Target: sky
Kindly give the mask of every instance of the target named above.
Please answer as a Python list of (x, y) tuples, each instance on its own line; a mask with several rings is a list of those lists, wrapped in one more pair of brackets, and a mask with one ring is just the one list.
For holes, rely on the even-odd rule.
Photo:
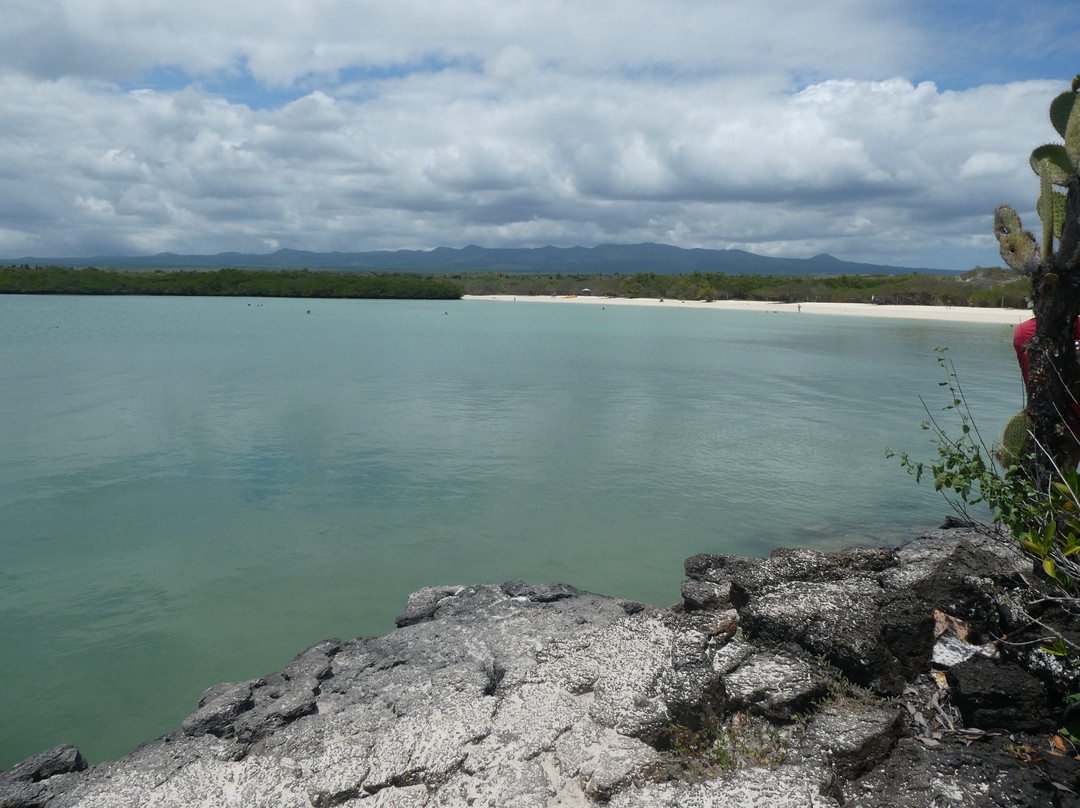
[(1032, 147), (1057, 139), (1045, 110), (1080, 70), (1080, 18), (1073, 0), (814, 0), (240, 0), (0, 0), (0, 257), (178, 253), (430, 249), (441, 246), (530, 247), (652, 242), (799, 258), (826, 253), (848, 261), (963, 270), (1001, 264), (990, 228), (995, 205), (1011, 203), (1034, 231), (1037, 182), (1026, 162)]

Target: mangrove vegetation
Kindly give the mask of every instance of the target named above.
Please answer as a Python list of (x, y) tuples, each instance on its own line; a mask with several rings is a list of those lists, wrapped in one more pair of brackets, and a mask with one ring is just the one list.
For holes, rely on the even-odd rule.
[(216, 296), (393, 299), (459, 299), (464, 291), (459, 284), (444, 278), (397, 273), (314, 272), (306, 270), (260, 270), (222, 269), (215, 271), (118, 271), (93, 268), (77, 269), (68, 267), (16, 265), (0, 267), (0, 293), (45, 294)]
[(322, 298), (457, 299), (464, 294), (480, 295), (553, 296), (581, 295), (709, 301), (731, 299), (782, 302), (824, 302), (1027, 308), (1031, 282), (1011, 269), (981, 268), (954, 275), (924, 273), (816, 276), (806, 275), (791, 276), (700, 272), (679, 275), (645, 272), (527, 274), (481, 271), (436, 275), (398, 272), (225, 269), (213, 270), (111, 270), (54, 266), (0, 265), (0, 294), (181, 295)]

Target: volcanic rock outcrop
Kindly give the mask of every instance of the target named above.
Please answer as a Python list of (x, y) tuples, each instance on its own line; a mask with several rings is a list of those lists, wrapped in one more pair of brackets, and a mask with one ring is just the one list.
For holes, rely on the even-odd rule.
[(262, 679), (212, 686), (179, 730), (143, 745), (124, 759), (88, 768), (72, 746), (49, 750), (0, 775), (0, 808), (154, 806), (261, 806), (382, 808), (608, 806), (615, 808), (733, 807), (822, 808), (889, 806), (1078, 806), (1080, 770), (1074, 751), (1056, 731), (1062, 697), (1079, 689), (1067, 670), (1030, 641), (1041, 630), (1032, 618), (1030, 567), (1006, 539), (969, 529), (938, 530), (900, 549), (858, 549), (829, 554), (808, 550), (778, 550), (765, 560), (703, 554), (687, 560), (681, 602), (667, 610), (587, 593), (566, 585), (505, 584), (427, 588), (411, 595), (395, 631), (383, 637), (322, 641), (300, 654), (291, 665)]

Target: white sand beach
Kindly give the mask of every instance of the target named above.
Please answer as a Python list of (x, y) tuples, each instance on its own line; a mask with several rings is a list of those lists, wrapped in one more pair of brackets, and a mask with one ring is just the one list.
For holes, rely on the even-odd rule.
[(1028, 319), (1033, 315), (1030, 310), (997, 308), (922, 306), (910, 305), (879, 305), (848, 303), (823, 303), (805, 302), (800, 304), (752, 301), (724, 300), (710, 302), (647, 298), (620, 298), (581, 296), (558, 296), (464, 295), (463, 300), (529, 303), (558, 303), (570, 305), (609, 306), (657, 306), (671, 308), (753, 311), (785, 314), (793, 316), (823, 314), (831, 315), (1015, 325)]

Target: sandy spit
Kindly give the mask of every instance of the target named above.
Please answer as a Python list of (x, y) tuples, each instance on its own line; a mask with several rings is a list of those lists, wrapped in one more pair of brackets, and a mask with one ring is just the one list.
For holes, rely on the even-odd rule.
[(528, 303), (558, 303), (570, 305), (603, 306), (655, 306), (671, 308), (751, 311), (797, 315), (830, 315), (977, 323), (1016, 325), (1032, 317), (1032, 311), (1019, 309), (899, 305), (880, 305), (849, 303), (822, 303), (806, 302), (799, 304), (728, 300), (710, 302), (647, 298), (616, 298), (581, 296), (557, 296), (465, 295), (462, 300)]

